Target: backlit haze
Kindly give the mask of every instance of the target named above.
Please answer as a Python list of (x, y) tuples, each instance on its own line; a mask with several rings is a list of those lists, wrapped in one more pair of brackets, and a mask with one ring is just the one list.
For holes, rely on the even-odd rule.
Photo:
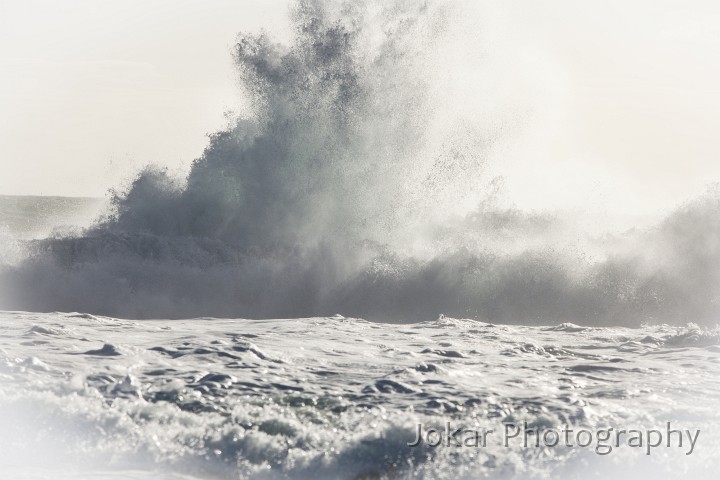
[[(720, 4), (708, 1), (634, 1), (596, 3), (559, 1), (547, 6), (528, 1), (487, 1), (463, 6), (463, 22), (450, 26), (448, 39), (438, 53), (453, 67), (431, 76), (438, 84), (433, 93), (458, 118), (480, 128), (494, 128), (503, 133), (489, 153), (488, 172), (504, 177), (504, 190), (517, 207), (535, 209), (585, 209), (613, 215), (658, 213), (702, 193), (708, 184), (720, 179), (720, 163), (716, 158), (720, 120)], [(230, 52), (237, 32), (265, 30), (281, 41), (290, 36), (286, 2), (216, 2), (0, 1), (0, 194), (104, 196), (108, 189), (128, 181), (141, 166), (154, 162), (182, 174), (208, 143), (205, 135), (226, 126), (225, 111), (240, 112), (246, 107), (238, 86)]]

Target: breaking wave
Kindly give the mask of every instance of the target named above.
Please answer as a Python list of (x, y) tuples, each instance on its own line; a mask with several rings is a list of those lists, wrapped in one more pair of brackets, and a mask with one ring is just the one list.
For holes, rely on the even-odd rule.
[(113, 211), (87, 231), (30, 243), (31, 254), (21, 264), (3, 268), (1, 307), (8, 309), (80, 311), (131, 318), (213, 316), (252, 317), (294, 317), (342, 314), (388, 321), (412, 321), (436, 318), (440, 313), (514, 323), (636, 324), (651, 322), (714, 324), (720, 312), (720, 196), (716, 189), (678, 209), (652, 229), (599, 237), (579, 233), (570, 220), (554, 215), (520, 211), (499, 201), (496, 179), (487, 178), (484, 167), (489, 146), (500, 139), (499, 129), (474, 129), (441, 120), (431, 78), (444, 68), (441, 56), (427, 53), (442, 50), (452, 7), (401, 2), (390, 5), (329, 4), (307, 0), (293, 8), (294, 37), (290, 45), (277, 44), (266, 34), (240, 36), (233, 51), (251, 112), (238, 117), (227, 129), (211, 135), (208, 146), (184, 180), (175, 178), (162, 169), (147, 167), (127, 189), (112, 193)]

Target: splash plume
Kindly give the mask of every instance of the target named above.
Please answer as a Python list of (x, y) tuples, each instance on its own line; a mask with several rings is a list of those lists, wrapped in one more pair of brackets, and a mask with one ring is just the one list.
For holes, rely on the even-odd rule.
[[(497, 133), (472, 131), (438, 142), (431, 139), (438, 107), (428, 80), (443, 64), (427, 64), (427, 54), (443, 36), (449, 8), (402, 2), (379, 6), (301, 1), (293, 10), (294, 37), (290, 45), (277, 44), (266, 34), (239, 36), (233, 53), (251, 109), (224, 130), (211, 135), (205, 153), (195, 161), (186, 179), (176, 179), (162, 169), (147, 167), (126, 190), (113, 192), (113, 213), (82, 234), (48, 239), (32, 245), (33, 253), (20, 265), (3, 270), (3, 308), (82, 311), (126, 317), (177, 317), (200, 316), (264, 317), (325, 315), (336, 313), (377, 319), (407, 321), (429, 319), (441, 314), (519, 323), (572, 322), (598, 324), (635, 324), (645, 321), (686, 322), (714, 322), (720, 308), (719, 196), (712, 192), (672, 214), (654, 230), (600, 246), (602, 254), (590, 260), (582, 245), (567, 240), (567, 222), (555, 215), (522, 212), (496, 203), (491, 181), (484, 176), (485, 147), (497, 139)], [(454, 205), (475, 203), (476, 209), (458, 212)]]

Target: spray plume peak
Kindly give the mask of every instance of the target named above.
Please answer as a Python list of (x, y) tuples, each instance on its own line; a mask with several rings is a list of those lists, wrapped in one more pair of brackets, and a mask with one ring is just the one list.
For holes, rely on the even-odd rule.
[[(567, 242), (566, 222), (556, 216), (523, 212), (497, 204), (493, 186), (483, 175), (487, 146), (497, 140), (497, 132), (469, 128), (437, 142), (438, 104), (434, 99), (431, 78), (444, 65), (426, 61), (442, 38), (451, 11), (446, 7), (404, 2), (378, 5), (301, 1), (293, 9), (294, 38), (290, 45), (277, 44), (266, 34), (239, 36), (233, 53), (252, 114), (239, 117), (225, 130), (212, 134), (205, 152), (193, 164), (186, 181), (178, 181), (161, 169), (145, 168), (125, 191), (113, 193), (114, 213), (80, 235), (48, 239), (33, 245), (34, 253), (19, 266), (5, 268), (3, 308), (83, 311), (127, 317), (177, 317), (200, 316), (264, 317), (345, 314), (385, 320), (423, 320), (442, 314), (510, 322), (551, 323), (636, 324), (642, 321), (712, 322), (718, 312), (718, 195), (711, 193), (671, 215), (656, 230), (637, 234), (620, 249), (606, 248), (602, 261), (588, 261), (581, 248)], [(478, 204), (472, 212), (456, 211), (459, 205)], [(707, 245), (689, 255), (688, 242)], [(693, 312), (693, 319), (681, 318), (682, 312)]]

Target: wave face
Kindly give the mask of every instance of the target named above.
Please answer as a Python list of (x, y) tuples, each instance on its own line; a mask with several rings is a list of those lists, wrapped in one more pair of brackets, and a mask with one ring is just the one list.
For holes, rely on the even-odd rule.
[(32, 254), (20, 265), (3, 268), (1, 306), (6, 309), (79, 311), (133, 318), (211, 316), (256, 317), (291, 317), (342, 314), (392, 321), (434, 319), (439, 313), (513, 323), (572, 322), (595, 324), (636, 324), (649, 321), (715, 323), (720, 309), (720, 194), (712, 192), (685, 206), (648, 231), (598, 238), (579, 233), (570, 220), (503, 207), (483, 169), (488, 147), (498, 139), (498, 132), (457, 129), (445, 136), (430, 78), (445, 67), (431, 52), (442, 44), (451, 9), (408, 2), (378, 6), (300, 1), (293, 11), (294, 39), (288, 46), (278, 44), (266, 35), (240, 35), (233, 53), (253, 112), (212, 136), (206, 149), (183, 181), (153, 167), (142, 171), (127, 190), (113, 193), (114, 211), (85, 232), (31, 243)]

